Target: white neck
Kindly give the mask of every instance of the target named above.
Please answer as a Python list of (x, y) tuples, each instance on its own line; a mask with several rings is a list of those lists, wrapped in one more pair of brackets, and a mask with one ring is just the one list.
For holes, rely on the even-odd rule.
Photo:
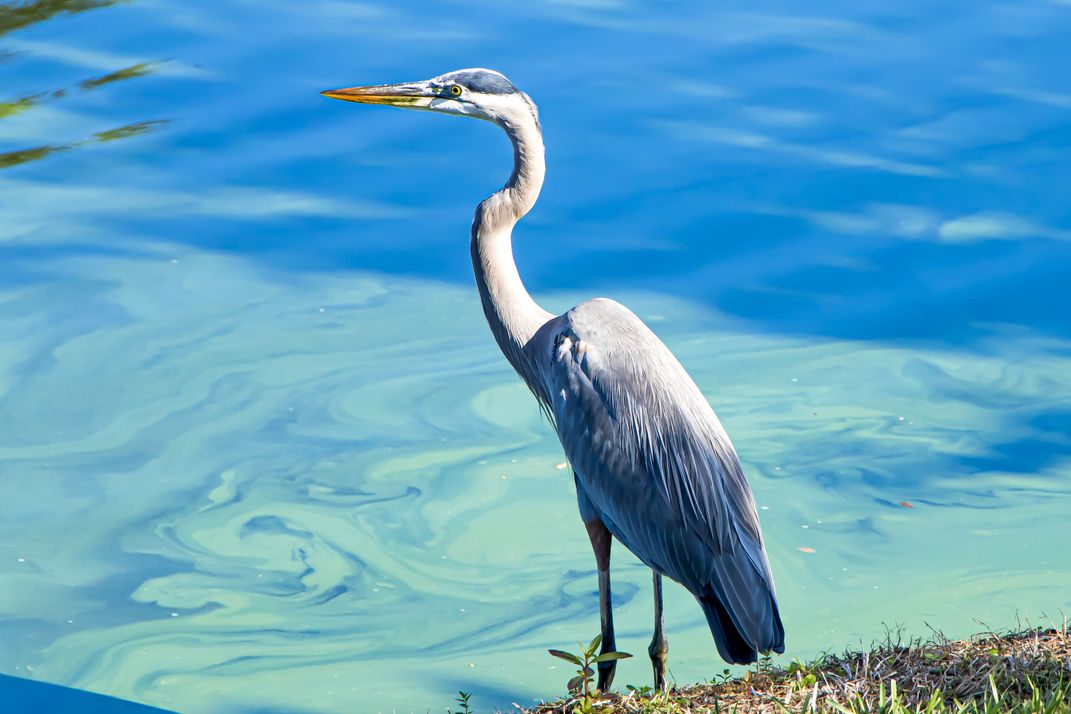
[(544, 147), (539, 127), (530, 104), (517, 102), (516, 110), (505, 112), (499, 122), (509, 137), (514, 147), (514, 164), (513, 173), (503, 188), (477, 206), (471, 233), (471, 254), (476, 281), (486, 317), (496, 340), (510, 364), (527, 381), (531, 370), (525, 359), (523, 348), (541, 326), (553, 317), (536, 303), (526, 290), (517, 270), (512, 251), (512, 228), (536, 203), (545, 175)]

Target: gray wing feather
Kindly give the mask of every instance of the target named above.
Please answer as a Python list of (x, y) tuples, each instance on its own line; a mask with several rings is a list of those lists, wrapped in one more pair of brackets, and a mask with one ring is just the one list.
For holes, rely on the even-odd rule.
[(777, 613), (775, 588), (763, 544), (755, 503), (732, 444), (705, 398), (672, 353), (632, 312), (614, 301), (599, 299), (582, 304), (546, 324), (529, 345), (536, 393), (551, 416), (575, 473), (580, 496), (599, 513), (609, 530), (647, 565), (681, 583), (700, 599), (716, 597), (748, 644), (756, 649), (776, 648), (784, 636)]

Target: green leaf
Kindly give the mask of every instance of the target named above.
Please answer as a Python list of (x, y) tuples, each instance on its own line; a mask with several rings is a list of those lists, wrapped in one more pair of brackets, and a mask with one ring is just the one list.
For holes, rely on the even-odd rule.
[(553, 649), (548, 650), (549, 654), (555, 657), (569, 662), (578, 666), (583, 666), (583, 663), (581, 659), (575, 655), (564, 651)]
[(597, 663), (623, 659), (632, 657), (632, 654), (621, 652), (608, 652), (596, 657), (593, 661)]
[(601, 644), (602, 640), (601, 634), (597, 636), (591, 641), (586, 650), (586, 654), (590, 657), (594, 655), (595, 652)]

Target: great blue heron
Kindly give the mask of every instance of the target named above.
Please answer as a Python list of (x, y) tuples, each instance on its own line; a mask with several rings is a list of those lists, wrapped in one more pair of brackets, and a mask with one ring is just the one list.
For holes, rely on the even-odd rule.
[[(589, 300), (556, 317), (542, 309), (525, 289), (512, 256), (512, 228), (535, 204), (545, 176), (544, 146), (536, 106), (501, 73), (485, 69), (462, 69), (424, 81), (324, 91), (325, 97), (465, 116), (491, 121), (505, 130), (514, 148), (514, 169), (505, 186), (478, 205), (471, 230), (471, 257), (484, 312), (502, 352), (552, 420), (573, 471), (579, 506), (597, 562), (603, 653), (616, 650), (609, 571), (612, 535), (653, 570), (655, 626), (649, 650), (656, 688), (664, 690), (667, 647), (663, 623), (662, 574), (680, 583), (699, 600), (722, 659), (734, 663), (754, 663), (759, 651), (784, 651), (784, 632), (754, 500), (734, 448), (710, 405), (676, 358), (639, 318), (619, 303), (603, 298)], [(606, 692), (612, 681), (616, 662), (600, 663), (598, 688)]]

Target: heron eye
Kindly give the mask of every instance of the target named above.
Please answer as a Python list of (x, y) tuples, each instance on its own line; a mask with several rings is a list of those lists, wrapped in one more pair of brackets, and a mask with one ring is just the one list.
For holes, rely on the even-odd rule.
[(454, 85), (450, 87), (450, 92), (453, 96), (457, 97), (461, 96), (462, 92), (462, 88), (458, 85)]

